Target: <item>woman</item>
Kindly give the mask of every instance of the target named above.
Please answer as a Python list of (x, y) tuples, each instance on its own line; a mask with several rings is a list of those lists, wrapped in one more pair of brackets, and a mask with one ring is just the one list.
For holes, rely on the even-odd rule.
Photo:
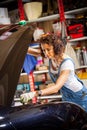
[(83, 83), (75, 74), (74, 64), (72, 58), (71, 58), (67, 55), (64, 52), (66, 43), (61, 38), (54, 34), (43, 34), (39, 40), (39, 41), (41, 44), (41, 48), (44, 54), (48, 59), (49, 57), (49, 73), (52, 80), (55, 84), (55, 85), (48, 88), (43, 89), (43, 90), (27, 93), (27, 97), (26, 94), (21, 95), (22, 100), (26, 101), (27, 100), (31, 99), (35, 96), (42, 95), (47, 95), (57, 93), (60, 89), (60, 91), (62, 95), (62, 100), (65, 101), (73, 102), (79, 105), (87, 111), (87, 90)]

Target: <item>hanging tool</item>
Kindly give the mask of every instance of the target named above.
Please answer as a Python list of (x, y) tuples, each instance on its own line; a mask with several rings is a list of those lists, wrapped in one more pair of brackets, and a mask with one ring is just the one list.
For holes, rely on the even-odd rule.
[(66, 26), (65, 19), (64, 10), (63, 1), (61, 0), (57, 0), (58, 4), (59, 12), (61, 25), (61, 35), (62, 39), (65, 39), (67, 36)]
[(22, 1), (23, 0), (18, 0), (18, 10), (19, 12), (20, 20), (19, 24), (24, 25), (26, 24), (24, 12)]

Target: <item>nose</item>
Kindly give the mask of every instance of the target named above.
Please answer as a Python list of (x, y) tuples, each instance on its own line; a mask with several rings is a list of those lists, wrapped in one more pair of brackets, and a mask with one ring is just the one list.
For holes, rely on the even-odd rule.
[(45, 50), (45, 55), (48, 56), (49, 56), (49, 54), (47, 50)]
[(49, 51), (45, 50), (45, 54), (48, 54), (48, 52)]

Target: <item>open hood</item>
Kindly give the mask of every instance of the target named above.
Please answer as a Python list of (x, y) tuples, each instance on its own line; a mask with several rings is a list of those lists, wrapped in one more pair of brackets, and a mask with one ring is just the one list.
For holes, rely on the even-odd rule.
[(10, 36), (5, 40), (0, 40), (0, 105), (9, 106), (10, 106), (14, 97), (15, 92), (17, 84), (18, 84), (18, 82), (21, 70), (24, 60), (29, 44), (30, 43), (31, 43), (32, 36), (33, 32), (33, 29), (32, 28), (27, 26), (27, 25), (23, 26), (19, 26), (17, 29), (17, 31), (13, 32), (11, 36)]

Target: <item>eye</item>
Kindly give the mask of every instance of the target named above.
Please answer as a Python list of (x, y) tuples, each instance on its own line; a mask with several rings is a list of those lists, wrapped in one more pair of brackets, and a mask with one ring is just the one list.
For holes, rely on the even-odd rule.
[(42, 51), (45, 52), (44, 48)]
[(48, 53), (51, 49), (47, 49)]

